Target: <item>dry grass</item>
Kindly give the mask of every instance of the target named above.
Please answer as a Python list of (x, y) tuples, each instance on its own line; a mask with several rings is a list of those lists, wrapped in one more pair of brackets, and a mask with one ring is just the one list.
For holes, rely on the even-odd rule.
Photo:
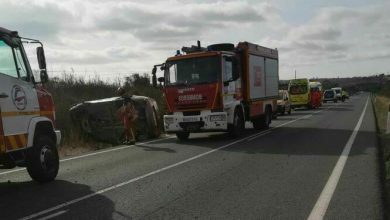
[(378, 126), (380, 130), (380, 134), (384, 134), (386, 130), (387, 126), (387, 122), (388, 112), (390, 102), (390, 98), (385, 96), (376, 96), (375, 101), (375, 106), (378, 123)]
[[(97, 76), (92, 79), (86, 80), (80, 77), (75, 77), (74, 75), (64, 73), (62, 77), (53, 79), (44, 86), (53, 96), (56, 108), (56, 121), (57, 129), (61, 130), (62, 136), (62, 142), (59, 151), (61, 158), (78, 155), (84, 153), (113, 146), (111, 144), (101, 143), (96, 141), (85, 135), (73, 124), (68, 110), (74, 105), (84, 101), (93, 100), (116, 96), (116, 89), (120, 86), (119, 81), (115, 83), (111, 83), (103, 81)], [(154, 98), (159, 106), (161, 115), (164, 111), (165, 107), (161, 91), (157, 88), (151, 86), (148, 76), (144, 74), (145, 75), (137, 75), (132, 77), (128, 77), (124, 83), (130, 93), (135, 94), (142, 95)]]

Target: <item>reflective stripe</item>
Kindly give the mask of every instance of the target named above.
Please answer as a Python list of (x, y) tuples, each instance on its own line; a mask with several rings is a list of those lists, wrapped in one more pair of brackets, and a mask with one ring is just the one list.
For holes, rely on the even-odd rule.
[(14, 112), (2, 112), (2, 117), (13, 117), (18, 116), (33, 115), (40, 115), (40, 111), (35, 111), (25, 112), (18, 111)]
[(43, 116), (52, 116), (54, 113), (54, 111), (40, 111), (40, 115)]
[(1, 116), (4, 118), (7, 117), (25, 116), (28, 115), (34, 115), (41, 116), (39, 115), (45, 116), (49, 116), (53, 115), (54, 111), (33, 111), (25, 112), (18, 111), (14, 112), (2, 112)]
[(5, 136), (4, 139), (6, 151), (10, 151), (19, 149), (24, 148), (26, 147), (27, 143), (27, 134), (18, 134), (20, 135)]
[(20, 137), (19, 135), (22, 146), (26, 146), (27, 144), (27, 135), (20, 135)]
[(0, 153), (5, 152), (5, 151), (4, 136), (2, 135), (0, 135)]

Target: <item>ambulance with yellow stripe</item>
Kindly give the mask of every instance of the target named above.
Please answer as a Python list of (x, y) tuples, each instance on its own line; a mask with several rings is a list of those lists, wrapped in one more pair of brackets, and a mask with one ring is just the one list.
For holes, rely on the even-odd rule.
[[(20, 37), (16, 31), (11, 31), (0, 27), (0, 160), (1, 168), (13, 168), (16, 166), (26, 167), (29, 174), (35, 181), (42, 182), (48, 182), (54, 180), (57, 175), (59, 167), (59, 159), (57, 147), (61, 139), (61, 132), (55, 129), (55, 112), (54, 103), (51, 94), (44, 89), (43, 85), (48, 79), (46, 68), (46, 64), (43, 46), (41, 42), (37, 40)], [(24, 47), (27, 43), (30, 45), (37, 45), (36, 50), (40, 76), (40, 83), (35, 78)]]

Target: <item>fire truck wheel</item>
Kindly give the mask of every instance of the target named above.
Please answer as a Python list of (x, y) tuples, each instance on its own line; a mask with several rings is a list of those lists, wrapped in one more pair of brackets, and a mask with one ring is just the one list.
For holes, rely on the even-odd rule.
[(32, 179), (38, 182), (44, 183), (45, 182), (49, 182), (54, 180), (58, 173), (59, 165), (59, 159), (58, 152), (53, 139), (45, 135), (40, 135), (34, 143), (34, 146), (28, 149), (27, 156), (27, 170)]
[(190, 132), (187, 132), (183, 131), (181, 132), (177, 132), (176, 134), (177, 138), (181, 141), (184, 141), (188, 139), (190, 134)]
[(271, 114), (272, 116), (272, 112), (268, 106), (266, 109), (266, 110), (265, 114), (263, 118), (263, 128), (267, 129), (269, 128), (269, 124), (271, 123), (272, 118)]
[(252, 119), (253, 127), (258, 130), (264, 129), (263, 128), (263, 118), (257, 118), (253, 120)]
[(229, 132), (231, 136), (236, 137), (240, 136), (243, 131), (245, 127), (245, 123), (242, 112), (237, 109), (236, 108), (234, 115), (233, 124), (229, 126)]
[(269, 124), (271, 123), (272, 113), (273, 112), (268, 109), (270, 108), (266, 108), (266, 110), (265, 114), (260, 117), (257, 118), (253, 120), (252, 119), (253, 127), (258, 130), (265, 129), (269, 128)]

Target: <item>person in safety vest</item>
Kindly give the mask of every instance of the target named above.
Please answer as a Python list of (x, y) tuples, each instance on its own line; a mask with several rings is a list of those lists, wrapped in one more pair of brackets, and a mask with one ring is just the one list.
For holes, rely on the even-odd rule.
[(314, 108), (318, 108), (321, 104), (321, 93), (318, 88), (311, 88), (310, 96), (311, 98), (311, 107)]

